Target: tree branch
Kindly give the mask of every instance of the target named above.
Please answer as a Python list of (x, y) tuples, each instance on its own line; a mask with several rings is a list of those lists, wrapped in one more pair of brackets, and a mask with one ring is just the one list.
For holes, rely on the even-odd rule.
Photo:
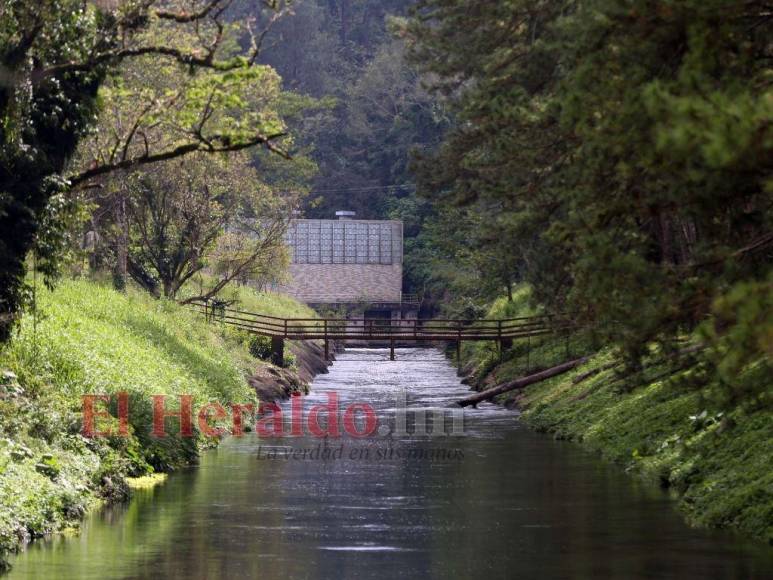
[(286, 227), (286, 221), (276, 218), (268, 228), (266, 228), (267, 232), (263, 238), (247, 257), (242, 259), (230, 272), (224, 274), (221, 278), (210, 290), (199, 295), (190, 297), (180, 301), (183, 305), (198, 301), (206, 301), (214, 297), (224, 288), (234, 280), (239, 278), (242, 274), (250, 270), (256, 263), (260, 256), (268, 253), (281, 245)]
[(215, 60), (215, 53), (222, 39), (223, 25), (218, 19), (234, 0), (209, 0), (201, 10), (194, 12), (178, 12), (160, 9), (151, 12), (160, 19), (183, 24), (197, 23), (210, 15), (219, 30), (212, 45), (203, 49), (206, 53), (187, 52), (174, 47), (157, 45), (115, 49), (97, 53), (82, 61), (73, 61), (56, 64), (32, 72), (33, 82), (38, 82), (53, 75), (91, 70), (98, 65), (141, 56), (152, 55), (167, 56), (184, 65), (227, 71), (253, 66), (257, 59), (263, 40), (275, 23), (289, 11), (288, 7), (280, 8), (278, 1), (263, 2), (264, 6), (275, 12), (256, 39), (255, 34), (250, 29), (251, 47), (247, 55), (226, 60)]
[(216, 8), (225, 2), (225, 6), (218, 12), (221, 12), (231, 4), (232, 0), (210, 0), (202, 9), (196, 12), (180, 12), (158, 9), (153, 11), (153, 14), (160, 19), (171, 20), (178, 23), (190, 23), (205, 18)]
[(33, 81), (38, 82), (45, 78), (59, 74), (85, 71), (93, 69), (95, 66), (113, 61), (119, 61), (130, 58), (149, 55), (157, 55), (170, 57), (182, 64), (192, 66), (227, 71), (248, 66), (249, 62), (242, 58), (236, 58), (226, 61), (216, 61), (211, 52), (204, 56), (193, 53), (188, 53), (172, 47), (164, 46), (144, 46), (140, 47), (127, 48), (99, 53), (84, 61), (73, 61), (54, 65), (31, 72)]
[[(284, 137), (287, 133), (279, 133), (267, 136), (259, 135), (247, 141), (232, 143), (224, 135), (214, 135), (206, 141), (202, 140), (183, 144), (170, 149), (149, 155), (145, 155), (92, 167), (68, 178), (72, 187), (77, 186), (93, 178), (119, 170), (146, 165), (169, 160), (199, 151), (210, 153), (229, 152), (235, 152), (259, 145), (263, 145), (269, 150), (288, 159), (292, 158), (287, 152), (273, 145), (271, 141)], [(214, 145), (213, 142), (219, 142), (223, 145)]]
[(745, 246), (721, 257), (699, 263), (691, 264), (687, 266), (692, 269), (700, 269), (718, 265), (730, 260), (741, 259), (747, 255), (756, 253), (760, 251), (764, 250), (773, 244), (773, 232), (768, 232), (753, 240)]

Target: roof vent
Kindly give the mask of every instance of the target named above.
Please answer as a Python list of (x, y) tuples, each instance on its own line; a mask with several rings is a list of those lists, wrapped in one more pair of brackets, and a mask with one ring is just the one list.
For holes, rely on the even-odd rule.
[(349, 220), (353, 219), (356, 215), (356, 212), (352, 211), (336, 211), (335, 215), (337, 216), (339, 220)]

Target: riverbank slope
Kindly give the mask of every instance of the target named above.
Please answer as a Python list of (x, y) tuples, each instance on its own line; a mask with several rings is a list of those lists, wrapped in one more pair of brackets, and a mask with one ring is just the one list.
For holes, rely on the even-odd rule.
[[(585, 364), (566, 374), (499, 397), (496, 402), (521, 409), (523, 422), (535, 429), (562, 439), (572, 440), (618, 464), (630, 474), (656, 482), (673, 493), (679, 509), (691, 525), (732, 529), (773, 545), (773, 411), (768, 408), (717, 407), (709, 395), (708, 386), (696, 380), (691, 368), (675, 371), (661, 364), (653, 364), (640, 373), (626, 374), (619, 366), (612, 368), (613, 352), (608, 348), (596, 354)], [(514, 352), (501, 363), (492, 345), (478, 344), (464, 346), (461, 368), (474, 389), (481, 390), (525, 375), (523, 357)], [(531, 354), (530, 372), (555, 364), (563, 358), (564, 347), (554, 348), (546, 344), (542, 351), (538, 344)], [(517, 293), (515, 303), (500, 301), (492, 307), (491, 318), (531, 314), (525, 300), (528, 290)]]
[[(291, 368), (277, 369), (260, 359), (260, 341), (246, 333), (217, 324), (205, 324), (202, 317), (172, 302), (156, 300), (139, 291), (116, 292), (108, 286), (85, 280), (64, 280), (54, 292), (39, 290), (37, 314), (25, 316), (14, 340), (0, 352), (0, 569), (4, 568), (7, 554), (35, 537), (77, 526), (85, 512), (101, 502), (124, 499), (128, 494), (127, 478), (171, 471), (180, 466), (196, 462), (200, 449), (217, 443), (215, 438), (204, 436), (197, 427), (196, 412), (204, 403), (237, 404), (256, 403), (256, 387), (263, 383), (257, 377), (271, 370), (293, 380), (290, 390), (303, 390), (314, 372), (320, 372), (322, 364), (302, 348)], [(166, 419), (167, 437), (152, 437), (152, 395), (167, 395), (166, 411), (179, 410), (179, 395), (192, 395), (194, 436), (181, 438), (177, 418)], [(234, 288), (232, 298), (249, 309), (277, 316), (314, 316), (305, 306), (283, 296), (257, 293), (247, 288)], [(109, 410), (113, 418), (97, 418), (94, 425), (98, 431), (113, 430), (113, 437), (86, 438), (82, 433), (82, 395), (107, 395), (110, 401), (95, 400), (95, 411)], [(118, 436), (117, 394), (128, 393), (128, 437)]]

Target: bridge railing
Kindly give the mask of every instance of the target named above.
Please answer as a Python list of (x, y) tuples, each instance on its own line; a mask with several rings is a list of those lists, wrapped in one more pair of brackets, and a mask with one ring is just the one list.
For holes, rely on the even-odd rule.
[(194, 302), (188, 305), (211, 319), (251, 332), (267, 336), (294, 339), (352, 340), (361, 339), (438, 340), (510, 340), (559, 332), (573, 328), (573, 323), (565, 317), (545, 315), (495, 320), (432, 319), (421, 320), (417, 319), (384, 320), (359, 318), (352, 319), (336, 318), (282, 318), (235, 309), (216, 303)]

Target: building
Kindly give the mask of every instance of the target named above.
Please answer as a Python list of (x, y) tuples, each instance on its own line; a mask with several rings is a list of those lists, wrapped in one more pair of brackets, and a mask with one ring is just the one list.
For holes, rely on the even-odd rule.
[(343, 309), (351, 316), (356, 315), (369, 319), (398, 319), (416, 318), (418, 309), (417, 300), (402, 295), (403, 255), (403, 222), (390, 220), (356, 220), (353, 212), (338, 211), (336, 215), (338, 219), (292, 219), (286, 235), (291, 261), (287, 283), (280, 286), (279, 290), (319, 310), (330, 309)]

